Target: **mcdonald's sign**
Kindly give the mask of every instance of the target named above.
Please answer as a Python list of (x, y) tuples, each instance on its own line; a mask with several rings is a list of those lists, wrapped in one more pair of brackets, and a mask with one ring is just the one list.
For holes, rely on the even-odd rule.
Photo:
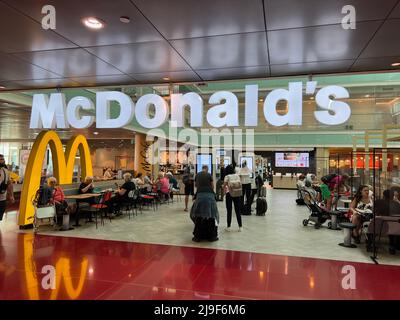
[(42, 167), (42, 163), (48, 146), (49, 145), (52, 155), (54, 175), (60, 184), (68, 184), (72, 183), (73, 171), (76, 156), (78, 149), (80, 154), (81, 176), (81, 180), (88, 176), (92, 176), (93, 172), (90, 151), (86, 138), (82, 135), (73, 136), (66, 145), (65, 154), (64, 154), (62, 142), (55, 131), (42, 131), (37, 137), (30, 153), (26, 168), (24, 181), (21, 193), (18, 224), (22, 226), (33, 223), (34, 209), (32, 201), (40, 185)]

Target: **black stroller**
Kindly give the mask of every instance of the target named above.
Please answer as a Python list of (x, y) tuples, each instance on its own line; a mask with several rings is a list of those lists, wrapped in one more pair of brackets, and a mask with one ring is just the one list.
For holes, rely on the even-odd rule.
[[(337, 218), (337, 223), (347, 221), (349, 220), (345, 216), (345, 212), (339, 211), (329, 211), (319, 205), (316, 200), (308, 190), (302, 189), (301, 191), (304, 202), (310, 211), (310, 215), (308, 219), (303, 219), (303, 226), (308, 226), (309, 222), (313, 222), (315, 229), (319, 229), (327, 220), (331, 220), (333, 213)], [(328, 221), (328, 229), (338, 229), (335, 224), (333, 227), (332, 221)]]

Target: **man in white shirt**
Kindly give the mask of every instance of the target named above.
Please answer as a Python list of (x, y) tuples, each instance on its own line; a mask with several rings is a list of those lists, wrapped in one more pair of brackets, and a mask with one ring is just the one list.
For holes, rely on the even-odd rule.
[(251, 205), (250, 201), (251, 195), (251, 176), (252, 172), (251, 171), (247, 166), (247, 162), (243, 161), (242, 165), (239, 171), (239, 175), (241, 180), (243, 193), (242, 200), (242, 206), (243, 210), (242, 215), (251, 215)]
[(5, 162), (4, 156), (0, 153), (0, 221), (1, 221), (5, 212), (6, 208), (6, 202), (7, 198), (12, 203), (14, 203), (13, 188)]

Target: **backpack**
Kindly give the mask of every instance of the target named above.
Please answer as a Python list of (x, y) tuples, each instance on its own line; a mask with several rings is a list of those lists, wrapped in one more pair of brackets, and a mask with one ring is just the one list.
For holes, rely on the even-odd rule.
[(242, 185), (240, 181), (235, 181), (237, 182), (228, 182), (229, 189), (229, 193), (231, 197), (241, 197), (242, 195)]
[(4, 179), (3, 180), (0, 184), (0, 194), (4, 194), (6, 192), (8, 184), (6, 183), (7, 177), (5, 170), (2, 168)]

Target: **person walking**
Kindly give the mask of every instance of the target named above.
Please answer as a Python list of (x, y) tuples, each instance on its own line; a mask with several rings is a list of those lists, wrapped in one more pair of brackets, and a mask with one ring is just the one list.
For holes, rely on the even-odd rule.
[(251, 172), (247, 165), (247, 161), (245, 160), (244, 160), (241, 167), (239, 171), (239, 175), (241, 180), (242, 186), (243, 195), (242, 196), (242, 215), (251, 215), (251, 205), (250, 201), (251, 195), (251, 177), (250, 179)]
[(233, 204), (240, 232), (242, 231), (241, 207), (242, 187), (241, 181), (239, 175), (235, 173), (234, 167), (232, 165), (228, 165), (225, 169), (224, 187), (225, 193), (225, 197), (227, 213), (227, 226), (226, 231), (231, 231), (232, 211), (232, 204)]
[(188, 207), (189, 197), (190, 195), (194, 196), (194, 168), (190, 162), (189, 163), (186, 167), (185, 167), (183, 175), (183, 180), (185, 196), (185, 207), (184, 211), (188, 211)]

